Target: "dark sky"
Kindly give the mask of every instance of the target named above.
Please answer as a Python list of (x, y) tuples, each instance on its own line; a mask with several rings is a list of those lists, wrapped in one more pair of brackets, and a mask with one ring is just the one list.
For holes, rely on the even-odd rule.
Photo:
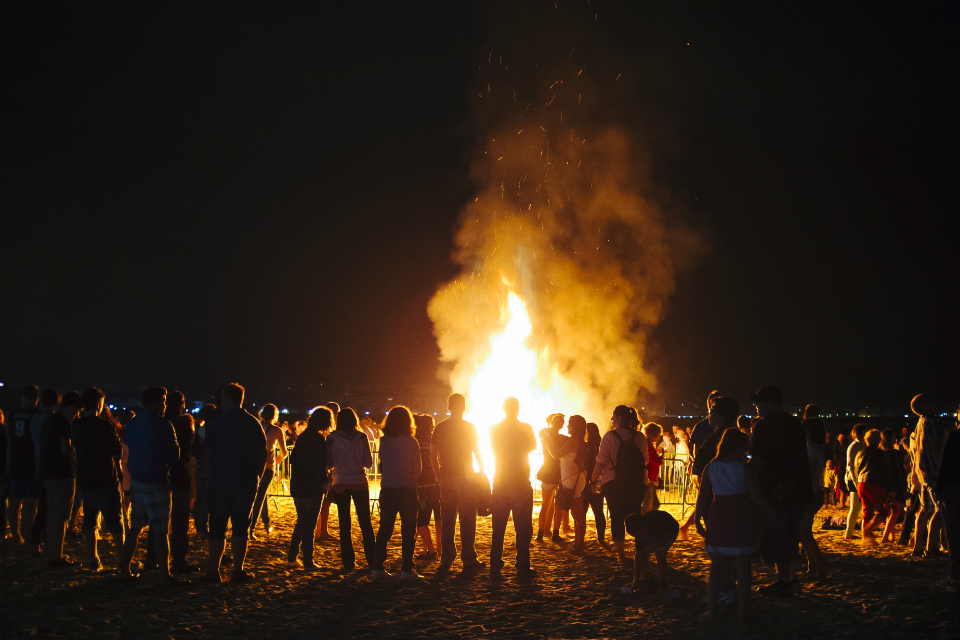
[[(264, 390), (298, 384), (345, 381), (413, 385), (434, 383), (438, 352), (425, 306), (435, 289), (458, 272), (449, 258), (458, 212), (476, 190), (467, 173), (475, 146), (467, 97), (486, 42), (557, 11), (551, 3), (527, 6), (505, 30), (513, 8), (460, 3), (132, 4), (4, 3), (0, 8), (0, 302), (0, 381), (71, 387), (96, 382), (155, 384), (204, 391), (230, 379)], [(650, 345), (665, 400), (700, 398), (714, 387), (741, 397), (765, 382), (783, 385), (789, 403), (900, 406), (919, 390), (956, 402), (960, 348), (957, 310), (958, 118), (958, 4), (593, 4), (591, 8), (639, 90), (638, 104), (660, 124), (647, 136), (657, 180), (709, 240), (710, 252), (681, 282)], [(557, 9), (582, 17), (584, 1)]]

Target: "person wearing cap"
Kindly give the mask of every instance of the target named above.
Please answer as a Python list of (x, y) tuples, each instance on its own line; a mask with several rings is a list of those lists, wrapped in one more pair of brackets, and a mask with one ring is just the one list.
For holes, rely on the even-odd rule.
[(791, 563), (799, 561), (798, 547), (800, 523), (805, 506), (812, 498), (805, 432), (800, 421), (782, 409), (783, 392), (777, 386), (762, 386), (751, 398), (760, 419), (754, 428), (750, 451), (752, 467), (756, 472), (761, 490), (776, 512), (774, 521), (761, 536), (758, 546), (763, 563), (776, 565), (777, 582), (760, 589), (768, 593), (798, 592), (800, 588), (799, 580), (794, 577)]

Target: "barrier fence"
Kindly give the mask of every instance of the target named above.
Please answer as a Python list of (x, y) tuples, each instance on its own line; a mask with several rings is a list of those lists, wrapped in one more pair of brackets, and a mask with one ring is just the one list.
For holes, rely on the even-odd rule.
[[(681, 512), (685, 514), (688, 508), (696, 504), (696, 490), (690, 479), (690, 468), (693, 457), (687, 454), (664, 453), (662, 466), (659, 471), (657, 483), (657, 496), (661, 505), (677, 505), (681, 507)], [(290, 497), (290, 459), (289, 455), (274, 466), (275, 473), (268, 494), (273, 500), (276, 508), (276, 497)], [(374, 441), (372, 447), (373, 466), (368, 473), (370, 484), (370, 502), (378, 503), (380, 474), (379, 455), (379, 441)], [(540, 483), (536, 481), (534, 488), (534, 498), (536, 504), (542, 502)], [(288, 445), (288, 452), (292, 452), (295, 445)], [(277, 449), (273, 453), (276, 460)]]

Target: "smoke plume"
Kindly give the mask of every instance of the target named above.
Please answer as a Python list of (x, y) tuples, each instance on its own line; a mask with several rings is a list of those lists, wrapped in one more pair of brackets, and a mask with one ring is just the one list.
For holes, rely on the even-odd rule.
[(641, 390), (656, 392), (656, 376), (645, 363), (645, 339), (664, 314), (664, 305), (675, 288), (678, 274), (703, 251), (701, 239), (672, 212), (657, 204), (666, 201), (651, 179), (651, 159), (644, 150), (641, 114), (634, 110), (639, 89), (627, 80), (630, 67), (612, 55), (597, 28), (586, 36), (578, 26), (555, 22), (517, 43), (493, 44), (477, 63), (478, 80), (472, 97), (480, 140), (471, 172), (479, 190), (461, 213), (453, 258), (463, 269), (458, 277), (440, 288), (429, 304), (446, 376), (454, 390), (464, 392), (476, 368), (490, 353), (489, 337), (503, 328), (502, 313), (509, 285), (525, 300), (534, 327), (529, 344), (555, 369), (589, 398), (584, 415), (610, 410), (614, 404), (633, 402)]

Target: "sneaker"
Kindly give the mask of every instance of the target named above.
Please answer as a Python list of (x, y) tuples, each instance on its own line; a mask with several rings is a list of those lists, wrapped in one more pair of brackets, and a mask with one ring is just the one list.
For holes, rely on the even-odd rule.
[(560, 543), (564, 541), (560, 534), (556, 532), (555, 531), (551, 538), (551, 541), (555, 543)]
[(541, 543), (544, 541), (544, 531), (540, 528), (536, 537), (536, 542)]
[(401, 581), (410, 581), (414, 582), (422, 580), (422, 576), (415, 571), (401, 571)]
[(63, 568), (75, 566), (77, 562), (65, 556), (58, 559), (50, 560), (47, 561), (48, 566), (56, 568)]
[(789, 593), (791, 589), (791, 586), (778, 578), (776, 582), (759, 588), (758, 590), (762, 593), (773, 595), (776, 594), (782, 594)]
[(294, 561), (289, 561), (285, 563), (285, 566), (290, 569), (296, 569), (300, 567), (301, 563), (297, 560), (292, 560)]
[(393, 575), (384, 570), (372, 570), (372, 579), (376, 580), (388, 578), (392, 578)]
[(468, 562), (463, 563), (463, 570), (466, 571), (480, 570), (486, 568), (486, 563), (476, 560), (472, 562)]

